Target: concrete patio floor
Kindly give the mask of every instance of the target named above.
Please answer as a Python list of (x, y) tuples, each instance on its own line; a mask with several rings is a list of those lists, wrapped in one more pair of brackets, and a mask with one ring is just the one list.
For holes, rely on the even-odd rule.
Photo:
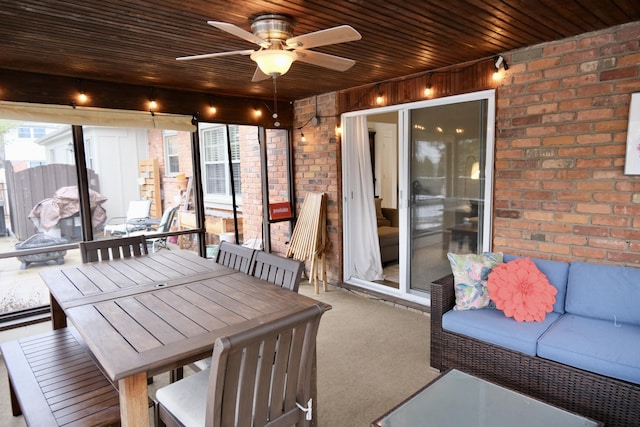
[[(365, 426), (437, 376), (436, 372), (429, 367), (429, 316), (424, 313), (332, 286), (327, 293), (313, 294), (313, 286), (303, 279), (300, 288), (300, 293), (332, 305), (332, 309), (324, 315), (318, 336), (318, 426)], [(81, 262), (79, 250), (67, 251), (64, 265), (50, 264), (35, 264), (24, 270), (20, 270), (20, 262), (14, 258), (0, 259), (0, 286), (5, 304), (39, 303), (49, 304), (48, 292), (38, 274), (45, 269), (59, 268)], [(24, 417), (12, 417), (4, 362), (0, 358), (0, 426), (25, 427)], [(0, 342), (51, 330), (51, 322), (46, 322), (0, 332)], [(16, 240), (2, 236), (0, 240), (0, 251), (12, 250)], [(152, 396), (156, 388), (168, 383), (168, 374), (157, 376), (150, 390)]]

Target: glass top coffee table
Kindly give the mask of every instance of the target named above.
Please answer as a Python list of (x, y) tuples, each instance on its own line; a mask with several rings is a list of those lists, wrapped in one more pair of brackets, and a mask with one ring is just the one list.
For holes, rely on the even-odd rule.
[(576, 427), (581, 426), (603, 426), (604, 424), (567, 411), (460, 371), (454, 369), (448, 371), (380, 418), (372, 423), (373, 427), (420, 427), (483, 426), (492, 427), (507, 426), (511, 427), (548, 426)]

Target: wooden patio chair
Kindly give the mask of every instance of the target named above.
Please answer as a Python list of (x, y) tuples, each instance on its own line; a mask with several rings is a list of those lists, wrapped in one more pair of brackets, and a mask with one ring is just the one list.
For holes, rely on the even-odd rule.
[(298, 292), (300, 282), (304, 265), (302, 262), (290, 258), (286, 258), (262, 251), (256, 251), (249, 272), (250, 275), (270, 282), (287, 289)]
[(226, 337), (218, 338), (214, 346), (211, 368), (194, 374), (160, 389), (156, 393), (156, 421), (158, 426), (175, 426), (192, 425), (221, 427), (226, 426), (252, 426), (256, 427), (308, 426), (312, 413), (308, 410), (312, 405), (312, 379), (317, 331), (323, 311), (321, 307), (316, 305), (287, 317), (268, 322)]
[(248, 248), (225, 241), (221, 241), (216, 256), (216, 263), (226, 266), (245, 273), (249, 272), (255, 251), (254, 249)]
[(80, 250), (83, 263), (95, 262), (114, 259), (127, 258), (134, 256), (148, 255), (148, 251), (145, 236), (139, 236), (84, 242), (79, 243)]

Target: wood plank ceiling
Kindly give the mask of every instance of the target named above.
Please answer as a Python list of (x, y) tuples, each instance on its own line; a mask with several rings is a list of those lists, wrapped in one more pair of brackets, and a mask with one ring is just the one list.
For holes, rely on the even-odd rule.
[(269, 80), (251, 83), (256, 64), (247, 56), (231, 56), (185, 62), (174, 60), (179, 56), (257, 48), (252, 44), (207, 25), (206, 20), (225, 21), (250, 31), (249, 16), (262, 12), (286, 13), (295, 19), (295, 36), (343, 24), (351, 25), (362, 34), (363, 40), (313, 49), (322, 52), (356, 59), (356, 66), (345, 72), (338, 72), (302, 63), (294, 63), (290, 71), (278, 79), (278, 97), (282, 100), (293, 100), (333, 91), (382, 81), (484, 58), (541, 42), (560, 39), (621, 24), (640, 20), (640, 0), (539, 0), (535, 1), (521, 0), (367, 0), (217, 1), (166, 0), (155, 2), (136, 0), (0, 0), (0, 68), (92, 80), (224, 95), (264, 98), (273, 97), (273, 84)]

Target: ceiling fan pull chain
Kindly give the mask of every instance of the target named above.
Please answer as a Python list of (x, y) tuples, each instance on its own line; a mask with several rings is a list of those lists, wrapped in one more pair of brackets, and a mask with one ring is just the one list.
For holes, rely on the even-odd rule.
[(276, 84), (277, 77), (273, 75), (274, 95), (274, 108), (272, 117), (277, 120), (273, 123), (275, 127), (280, 127), (280, 122), (276, 119), (278, 119), (277, 106), (277, 82)]

